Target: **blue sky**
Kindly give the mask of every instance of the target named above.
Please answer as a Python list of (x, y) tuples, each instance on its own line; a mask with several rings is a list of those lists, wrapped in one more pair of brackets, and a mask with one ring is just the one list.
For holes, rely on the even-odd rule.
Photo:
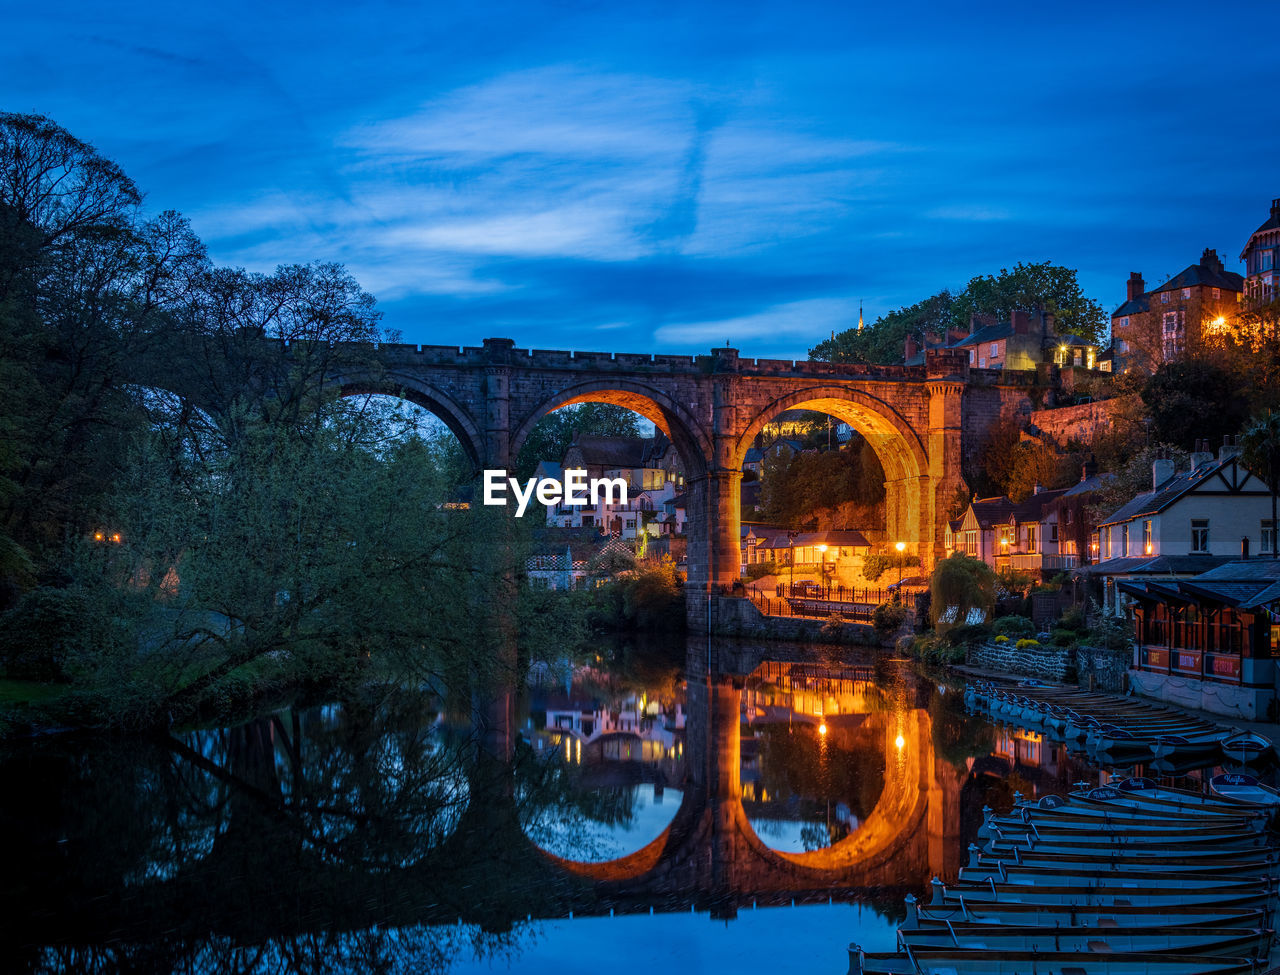
[(1280, 194), (1280, 100), (1274, 88), (1280, 53), (1280, 4), (1130, 5), (751, 3), (630, 4), (534, 0), (521, 3), (102, 4), (10, 5), (0, 37), (0, 109), (47, 114), (121, 164), (147, 194), (147, 207), (185, 212), (217, 261), (266, 271), (281, 263), (316, 260), (345, 262), (408, 342), (468, 344), (503, 335), (526, 347), (691, 352), (730, 342), (751, 356), (799, 356), (831, 332), (855, 324), (860, 299), (868, 318), (1016, 262), (1050, 260), (1079, 269), (1086, 290), (1109, 310), (1120, 303), (1130, 270), (1158, 283), (1215, 247), (1234, 271), (1242, 245)]

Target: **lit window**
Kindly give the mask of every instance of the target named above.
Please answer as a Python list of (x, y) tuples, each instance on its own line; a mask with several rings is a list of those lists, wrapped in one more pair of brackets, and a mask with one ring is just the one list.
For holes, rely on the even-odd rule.
[(1152, 520), (1148, 519), (1143, 522), (1143, 554), (1152, 554), (1152, 532), (1153, 524)]
[(1191, 552), (1196, 553), (1207, 553), (1209, 549), (1209, 521), (1205, 519), (1192, 519), (1191, 524)]

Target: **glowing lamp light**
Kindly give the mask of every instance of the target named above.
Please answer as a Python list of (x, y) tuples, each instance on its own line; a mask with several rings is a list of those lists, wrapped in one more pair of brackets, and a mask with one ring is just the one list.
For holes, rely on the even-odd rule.
[(1147, 543), (1145, 547), (1145, 554), (1151, 555), (1153, 551), (1153, 547), (1151, 543)]
[(826, 735), (828, 730), (827, 726), (824, 722), (819, 724), (818, 730), (820, 735)]
[(121, 540), (121, 535), (118, 533), (113, 533), (110, 540), (114, 543), (119, 544)]
[(904, 552), (906, 546), (904, 542), (900, 541), (895, 544), (896, 551), (900, 554)]
[(895, 745), (897, 750), (901, 751), (905, 746), (905, 739), (900, 733), (895, 740)]
[(105, 537), (103, 531), (96, 531), (93, 536), (94, 540), (98, 542), (104, 541)]

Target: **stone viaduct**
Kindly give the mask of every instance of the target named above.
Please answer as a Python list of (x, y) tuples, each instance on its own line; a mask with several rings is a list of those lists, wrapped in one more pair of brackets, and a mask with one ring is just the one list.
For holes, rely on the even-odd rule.
[(1048, 373), (971, 369), (965, 352), (928, 349), (923, 366), (887, 366), (744, 358), (727, 346), (699, 356), (519, 350), (510, 339), (490, 338), (477, 347), (336, 343), (289, 344), (262, 338), (195, 337), (186, 351), (170, 350), (163, 363), (137, 365), (133, 381), (167, 388), (216, 413), (239, 388), (271, 393), (274, 371), (306, 358), (311, 369), (319, 358), (323, 382), (348, 395), (375, 393), (401, 397), (432, 412), (455, 433), (477, 469), (510, 468), (538, 419), (566, 405), (590, 402), (616, 404), (645, 416), (671, 439), (685, 470), (688, 543), (688, 605), (691, 625), (710, 624), (718, 594), (738, 579), (740, 555), (740, 485), (745, 454), (766, 423), (786, 409), (812, 409), (838, 418), (863, 435), (876, 451), (886, 475), (886, 535), (920, 557), (927, 570), (942, 553), (947, 514), (959, 494), (968, 490), (963, 473), (996, 419), (1052, 404), (1053, 381)]
[(593, 353), (516, 349), (512, 340), (493, 337), (478, 347), (383, 345), (376, 350), (374, 370), (347, 370), (333, 377), (345, 393), (386, 393), (401, 396), (433, 412), (455, 433), (478, 468), (509, 468), (534, 425), (545, 414), (572, 403), (601, 402), (624, 406), (648, 418), (672, 440), (687, 474), (689, 612), (692, 623), (701, 620), (711, 594), (731, 584), (739, 575), (739, 496), (744, 456), (765, 424), (784, 410), (819, 410), (849, 424), (872, 443), (886, 474), (886, 530), (888, 537), (904, 541), (929, 569), (942, 553), (946, 515), (958, 493), (967, 490), (961, 464), (976, 450), (989, 426), (1001, 416), (1030, 410), (1032, 390), (1043, 389), (1043, 374), (971, 369), (965, 353), (930, 349), (922, 366), (882, 366), (742, 358), (736, 349), (724, 347), (699, 356)]

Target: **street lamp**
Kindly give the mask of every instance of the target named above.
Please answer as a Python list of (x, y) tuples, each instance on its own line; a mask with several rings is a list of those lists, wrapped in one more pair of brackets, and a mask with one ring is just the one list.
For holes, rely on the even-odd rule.
[(902, 576), (902, 570), (903, 566), (902, 561), (902, 557), (906, 546), (903, 541), (899, 541), (895, 544), (895, 548), (898, 555), (898, 581), (899, 589), (901, 588)]
[(825, 564), (825, 557), (828, 547), (826, 544), (818, 544), (817, 549), (821, 556), (820, 567), (820, 572), (824, 589), (829, 596), (829, 586), (827, 580)]

